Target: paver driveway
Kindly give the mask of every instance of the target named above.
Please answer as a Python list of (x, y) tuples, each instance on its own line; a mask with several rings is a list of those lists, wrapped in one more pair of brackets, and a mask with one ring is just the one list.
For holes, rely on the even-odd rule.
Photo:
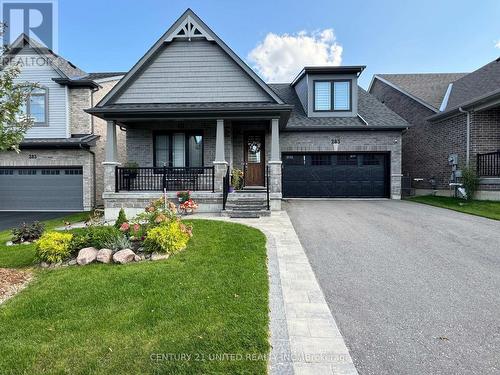
[(302, 243), (360, 374), (500, 374), (500, 222), (416, 203), (386, 200), (382, 201), (289, 201), (285, 206)]

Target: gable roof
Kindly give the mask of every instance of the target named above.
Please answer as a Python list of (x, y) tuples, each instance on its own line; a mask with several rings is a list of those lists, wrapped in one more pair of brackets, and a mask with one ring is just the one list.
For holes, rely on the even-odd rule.
[(289, 83), (284, 84), (268, 84), (286, 103), (294, 106), (287, 124), (286, 130), (320, 130), (345, 129), (359, 130), (376, 129), (404, 129), (410, 126), (406, 121), (362, 88), (358, 86), (358, 117), (308, 117), (297, 95), (295, 90)]
[(69, 61), (58, 55), (34, 39), (22, 33), (16, 39), (7, 49), (4, 55), (12, 58), (21, 52), (25, 47), (30, 47), (37, 53), (50, 59), (52, 67), (60, 74), (62, 78), (71, 79), (69, 80), (80, 79), (88, 74)]
[(473, 72), (462, 77), (454, 82), (453, 87), (451, 91), (446, 109), (457, 107), (472, 100), (493, 92), (500, 88), (500, 57)]
[(102, 107), (113, 101), (118, 96), (128, 83), (132, 81), (142, 68), (155, 54), (165, 43), (169, 43), (175, 38), (197, 38), (202, 37), (217, 44), (240, 68), (278, 104), (283, 104), (283, 102), (265, 82), (245, 63), (192, 11), (189, 7), (168, 30), (159, 39), (131, 69), (95, 107)]
[[(417, 101), (433, 111), (438, 112), (448, 89), (449, 84), (465, 76), (468, 73), (418, 73), (414, 74), (378, 74), (374, 76), (372, 81), (378, 79)], [(370, 86), (370, 91), (372, 83)]]

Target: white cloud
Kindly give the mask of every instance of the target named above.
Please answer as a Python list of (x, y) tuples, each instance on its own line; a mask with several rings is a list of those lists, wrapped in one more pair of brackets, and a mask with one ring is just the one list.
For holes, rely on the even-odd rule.
[(249, 53), (248, 58), (250, 62), (259, 74), (268, 82), (290, 82), (304, 66), (332, 65), (337, 66), (341, 64), (343, 47), (336, 42), (336, 38), (333, 29), (325, 29), (320, 31), (312, 32), (301, 31), (295, 34), (287, 34), (279, 35), (272, 33), (267, 34), (265, 38)]
[(500, 49), (500, 40), (499, 40), (495, 42), (495, 48), (496, 48)]

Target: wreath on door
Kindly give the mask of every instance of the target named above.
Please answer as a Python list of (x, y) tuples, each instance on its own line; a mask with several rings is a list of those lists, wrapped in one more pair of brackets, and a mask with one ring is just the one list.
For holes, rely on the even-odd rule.
[(260, 152), (261, 148), (261, 142), (255, 141), (251, 142), (249, 142), (248, 146), (249, 152), (253, 153), (254, 154)]

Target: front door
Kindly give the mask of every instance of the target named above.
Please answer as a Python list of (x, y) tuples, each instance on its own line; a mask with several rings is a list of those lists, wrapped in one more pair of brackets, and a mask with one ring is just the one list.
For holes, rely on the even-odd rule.
[(244, 177), (246, 186), (264, 186), (265, 168), (265, 152), (264, 148), (265, 138), (263, 133), (245, 133), (244, 150), (245, 173)]

